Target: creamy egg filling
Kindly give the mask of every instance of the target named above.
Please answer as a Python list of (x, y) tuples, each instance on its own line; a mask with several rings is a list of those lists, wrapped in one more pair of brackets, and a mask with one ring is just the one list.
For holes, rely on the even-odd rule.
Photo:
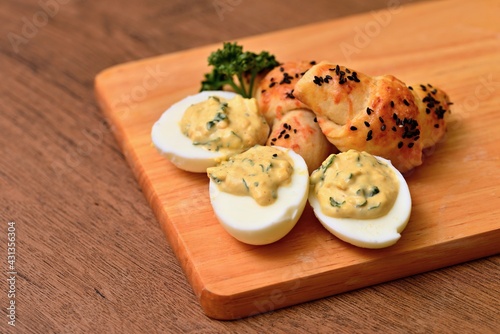
[(388, 165), (378, 160), (373, 156), (365, 152), (360, 152), (352, 150), (343, 153), (330, 155), (318, 169), (314, 171), (310, 177), (310, 184), (320, 204), (322, 212), (326, 215), (333, 217), (344, 218), (370, 219), (382, 217), (388, 213), (393, 206), (398, 194), (399, 188), (398, 178)]
[(221, 97), (211, 96), (205, 101), (191, 105), (185, 112), (179, 124), (182, 133), (191, 139), (193, 144), (204, 148), (210, 151), (239, 150), (265, 143), (269, 132), (269, 127), (266, 121), (259, 113), (255, 99), (246, 99), (238, 95), (231, 99), (225, 99)]
[(274, 203), (277, 197), (277, 191), (280, 186), (289, 183), (294, 170), (292, 159), (284, 152), (278, 149), (267, 146), (255, 146), (250, 149), (240, 154), (231, 157), (217, 166), (213, 167), (207, 169), (207, 174), (218, 187), (222, 191), (236, 195), (252, 196), (259, 205), (265, 206)]

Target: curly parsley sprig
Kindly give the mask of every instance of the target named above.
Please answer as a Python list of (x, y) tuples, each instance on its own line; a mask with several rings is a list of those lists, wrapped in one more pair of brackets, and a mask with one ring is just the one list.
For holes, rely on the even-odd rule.
[(229, 85), (235, 92), (246, 98), (251, 98), (254, 87), (254, 83), (257, 75), (264, 73), (279, 65), (275, 57), (265, 50), (258, 54), (247, 51), (243, 52), (243, 47), (236, 43), (224, 42), (223, 48), (212, 52), (208, 58), (208, 64), (213, 67), (211, 72), (205, 74), (202, 82), (200, 91), (213, 90), (222, 90), (225, 85)]

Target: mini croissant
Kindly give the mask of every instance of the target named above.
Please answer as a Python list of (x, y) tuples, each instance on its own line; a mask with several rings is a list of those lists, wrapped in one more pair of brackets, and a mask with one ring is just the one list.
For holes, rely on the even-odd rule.
[(341, 151), (352, 149), (363, 151), (389, 159), (396, 168), (402, 172), (406, 172), (422, 164), (422, 150), (435, 144), (444, 136), (446, 129), (445, 117), (449, 114), (449, 97), (442, 91), (429, 85), (409, 86), (391, 75), (372, 77), (332, 63), (321, 62), (308, 70), (294, 86), (294, 96), (316, 114), (319, 126), (327, 139)]

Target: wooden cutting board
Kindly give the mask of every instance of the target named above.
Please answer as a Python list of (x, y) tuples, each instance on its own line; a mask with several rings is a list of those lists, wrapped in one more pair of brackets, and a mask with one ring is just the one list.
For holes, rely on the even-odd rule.
[(411, 219), (399, 242), (394, 246), (380, 250), (360, 249), (338, 240), (321, 226), (308, 206), (293, 231), (279, 242), (265, 246), (251, 246), (238, 242), (226, 233), (216, 220), (209, 203), (207, 175), (192, 174), (176, 169), (151, 146), (150, 131), (153, 124), (172, 103), (198, 91), (203, 74), (207, 71), (207, 56), (222, 45), (217, 44), (115, 66), (100, 73), (95, 80), (96, 95), (138, 180), (206, 314), (216, 319), (235, 319), (455, 264), (500, 252), (500, 25), (498, 19), (500, 1), (460, 1), (428, 2), (405, 7), (392, 7), (366, 14), (243, 39), (237, 41), (250, 51), (268, 50), (280, 60), (329, 60), (371, 75), (392, 74), (408, 83), (430, 83), (447, 91), (454, 103), (447, 135), (442, 142), (425, 154), (425, 163), (406, 176), (414, 200)]

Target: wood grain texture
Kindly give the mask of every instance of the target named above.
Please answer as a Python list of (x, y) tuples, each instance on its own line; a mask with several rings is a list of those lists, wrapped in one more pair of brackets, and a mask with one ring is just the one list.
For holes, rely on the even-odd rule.
[[(500, 256), (493, 256), (425, 273), (236, 321), (224, 322), (211, 320), (204, 315), (175, 255), (132, 173), (112, 132), (113, 128), (96, 105), (93, 89), (95, 75), (108, 67), (130, 61), (180, 51), (205, 45), (336, 18), (358, 12), (380, 11), (387, 7), (387, 0), (345, 2), (332, 0), (271, 2), (263, 0), (233, 1), (234, 7), (220, 18), (212, 0), (161, 0), (57, 1), (55, 14), (33, 31), (22, 29), (42, 10), (41, 3), (55, 3), (50, 0), (2, 1), (0, 8), (1, 27), (0, 52), (0, 98), (0, 258), (7, 254), (5, 229), (7, 220), (17, 221), (17, 320), (15, 329), (6, 324), (7, 287), (4, 261), (2, 267), (0, 290), (0, 333), (7, 333), (320, 333), (324, 332), (353, 333), (391, 332), (396, 333), (496, 333), (499, 324), (500, 292), (498, 282)], [(492, 19), (472, 28), (463, 26), (460, 21), (464, 11), (448, 27), (431, 21), (440, 36), (459, 27), (470, 33), (464, 39), (481, 45), (485, 33), (498, 31)], [(367, 21), (359, 26), (344, 26), (342, 32), (352, 42), (358, 28), (362, 28)], [(16, 49), (9, 39), (10, 33), (26, 38)], [(417, 30), (427, 23), (418, 21), (411, 36), (399, 37), (423, 39)], [(374, 41), (366, 50), (380, 54), (384, 46)], [(353, 55), (351, 61), (367, 61), (364, 51)], [(469, 102), (473, 109), (493, 103), (473, 100)], [(390, 59), (397, 63), (406, 59), (403, 51)], [(443, 39), (443, 45), (461, 44), (461, 38), (449, 42)], [(458, 54), (446, 53), (452, 62), (462, 57)], [(419, 70), (433, 68), (418, 62)], [(471, 74), (469, 79), (479, 83), (479, 76)], [(448, 75), (452, 84), (456, 77), (452, 70)], [(379, 70), (387, 73), (390, 66)], [(463, 46), (460, 50), (471, 56)]]
[[(117, 137), (197, 296), (205, 313), (215, 319), (233, 319), (273, 310), (283, 307), (498, 253), (500, 249), (499, 173), (500, 155), (496, 144), (500, 139), (498, 127), (487, 126), (497, 119), (495, 106), (500, 100), (493, 92), (498, 84), (492, 79), (494, 73), (499, 73), (497, 36), (487, 29), (500, 27), (490, 23), (494, 18), (488, 6), (494, 3), (485, 1), (479, 4), (450, 7), (453, 2), (419, 5), (400, 12), (400, 8), (389, 9), (382, 13), (317, 24), (239, 40), (250, 50), (269, 50), (281, 60), (334, 59), (360, 72), (380, 75), (384, 69), (410, 83), (431, 83), (447, 91), (455, 103), (446, 139), (426, 154), (425, 164), (406, 176), (413, 199), (412, 217), (398, 245), (382, 250), (362, 250), (339, 241), (322, 228), (308, 207), (292, 232), (274, 245), (256, 247), (242, 244), (226, 234), (214, 216), (209, 201), (207, 176), (180, 171), (160, 156), (151, 145), (150, 132), (153, 124), (168, 106), (189, 94), (196, 93), (206, 68), (206, 56), (220, 45), (212, 45), (117, 66), (103, 72), (96, 78), (96, 92), (105, 112), (116, 129)], [(359, 60), (347, 52), (346, 27), (363, 26), (366, 47), (354, 37), (352, 47), (364, 48)], [(453, 21), (464, 9), (474, 13), (460, 21), (461, 26), (443, 36), (436, 32), (438, 27)], [(399, 39), (411, 34), (419, 23), (416, 17), (426, 17), (426, 25), (417, 28), (425, 47), (411, 39)], [(481, 108), (472, 111), (471, 96), (480, 100)], [(376, 36), (375, 24), (385, 32)], [(370, 48), (368, 43), (377, 43), (377, 48)], [(449, 61), (450, 55), (456, 55), (457, 59)]]

